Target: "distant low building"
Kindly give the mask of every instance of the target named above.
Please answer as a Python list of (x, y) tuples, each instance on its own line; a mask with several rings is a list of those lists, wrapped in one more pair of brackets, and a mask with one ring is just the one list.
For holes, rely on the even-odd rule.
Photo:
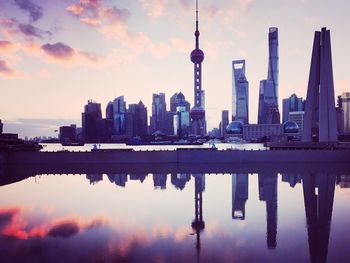
[(298, 124), (299, 128), (298, 135), (299, 140), (301, 140), (302, 132), (303, 134), (304, 118), (304, 111), (291, 111), (293, 112), (289, 112), (289, 118), (287, 118), (291, 121), (293, 121)]
[(59, 140), (62, 142), (74, 142), (76, 139), (76, 125), (72, 125), (68, 126), (63, 126), (59, 127)]
[(3, 124), (0, 119), (0, 134), (2, 134), (3, 130)]

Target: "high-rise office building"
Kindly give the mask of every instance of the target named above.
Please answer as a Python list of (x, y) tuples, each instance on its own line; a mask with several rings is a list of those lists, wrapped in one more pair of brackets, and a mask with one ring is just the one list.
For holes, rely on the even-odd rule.
[(341, 103), (341, 107), (343, 111), (344, 121), (344, 125), (343, 123), (344, 129), (344, 134), (349, 135), (350, 135), (350, 92), (343, 92), (340, 98)]
[(190, 114), (186, 109), (185, 105), (181, 105), (181, 104), (177, 107), (177, 111), (176, 113), (173, 117), (174, 131), (174, 135), (176, 135), (180, 137), (180, 138), (188, 136), (190, 125)]
[(223, 110), (221, 115), (220, 132), (220, 136), (224, 137), (226, 133), (226, 128), (229, 123), (229, 114), (228, 110)]
[(142, 101), (141, 101), (137, 104), (130, 104), (129, 106), (128, 113), (131, 113), (127, 115), (127, 123), (130, 123), (130, 125), (126, 125), (129, 127), (127, 129), (130, 134), (134, 137), (135, 136), (144, 136), (148, 135), (147, 110)]
[(97, 137), (96, 122), (98, 119), (102, 119), (101, 104), (95, 102), (91, 100), (89, 100), (87, 105), (85, 105), (84, 110), (82, 114), (82, 125), (83, 137), (85, 141), (89, 142), (93, 142), (97, 141)]
[(195, 49), (191, 53), (190, 57), (194, 65), (194, 103), (193, 107), (190, 112), (191, 120), (191, 133), (202, 136), (206, 134), (205, 106), (204, 103), (204, 92), (202, 89), (202, 62), (204, 59), (204, 53), (199, 47), (199, 36), (200, 34), (198, 28), (199, 23), (198, 18), (198, 0), (196, 2), (196, 20), (195, 43)]
[(170, 97), (170, 111), (172, 112), (176, 112), (177, 106), (181, 105), (185, 105), (186, 111), (190, 112), (190, 104), (186, 99), (182, 92), (178, 92), (180, 93), (175, 93), (174, 95)]
[(332, 61), (330, 35), (330, 31), (323, 27), (322, 30), (315, 32), (310, 70), (306, 101), (305, 106), (304, 126), (302, 138), (303, 142), (310, 142), (314, 141), (319, 142), (336, 142), (338, 139), (335, 106)]
[(153, 133), (157, 131), (160, 131), (164, 133), (166, 132), (166, 126), (167, 128), (166, 121), (166, 106), (165, 95), (164, 93), (160, 93), (158, 94), (153, 94), (152, 105), (152, 115), (150, 118), (150, 132)]
[(107, 104), (106, 109), (106, 119), (109, 119), (113, 121), (114, 117), (113, 119), (113, 102), (111, 101)]
[(127, 113), (126, 107), (126, 103), (124, 99), (124, 96), (120, 96), (116, 98), (115, 98), (113, 102), (113, 118), (114, 130), (116, 135), (124, 135), (126, 132), (126, 111)]
[(232, 62), (232, 71), (233, 69), (232, 76), (232, 121), (236, 121), (236, 120), (240, 121), (244, 124), (249, 124), (249, 113), (248, 109), (249, 105), (249, 84), (246, 78), (245, 67), (245, 60), (237, 60)]
[(282, 113), (283, 111), (282, 120), (283, 123), (289, 120), (289, 114), (290, 112), (299, 111), (303, 111), (303, 99), (298, 97), (297, 96), (296, 94), (292, 94), (289, 98), (283, 99), (283, 106)]
[(269, 46), (269, 52), (268, 71), (268, 75), (266, 80), (260, 81), (259, 94), (258, 124), (269, 124), (280, 123), (280, 116), (278, 104), (278, 86), (279, 68), (278, 64), (279, 60), (278, 51), (278, 28), (274, 27), (270, 27), (268, 36)]

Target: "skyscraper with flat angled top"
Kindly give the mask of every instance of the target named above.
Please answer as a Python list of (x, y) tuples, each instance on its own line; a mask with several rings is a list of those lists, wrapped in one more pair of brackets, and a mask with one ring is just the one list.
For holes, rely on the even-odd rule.
[(237, 60), (232, 62), (233, 78), (232, 83), (233, 87), (232, 88), (232, 121), (240, 121), (244, 124), (249, 124), (249, 117), (248, 104), (249, 106), (248, 94), (249, 84), (246, 78), (245, 71), (246, 67), (245, 60)]

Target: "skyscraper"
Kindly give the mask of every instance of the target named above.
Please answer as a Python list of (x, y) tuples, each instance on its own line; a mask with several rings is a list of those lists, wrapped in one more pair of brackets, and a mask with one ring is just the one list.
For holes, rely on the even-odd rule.
[(332, 61), (330, 35), (330, 31), (323, 27), (322, 30), (315, 32), (310, 70), (306, 101), (305, 104), (304, 129), (303, 130), (302, 141), (307, 142), (317, 141), (322, 142), (337, 142), (337, 128), (335, 106), (333, 76)]
[(246, 78), (245, 71), (245, 60), (237, 60), (232, 62), (232, 68), (233, 72), (232, 74), (233, 78), (232, 83), (232, 121), (236, 121), (236, 120), (240, 121), (244, 124), (249, 124), (249, 113), (248, 109), (249, 101), (249, 84)]
[(202, 89), (202, 62), (204, 59), (204, 53), (199, 47), (199, 36), (200, 34), (198, 28), (199, 21), (198, 20), (198, 0), (196, 0), (196, 21), (195, 42), (195, 49), (191, 53), (190, 57), (194, 65), (194, 103), (193, 107), (190, 112), (191, 120), (191, 132), (196, 135), (205, 135), (206, 133), (205, 106), (204, 103), (204, 92)]
[(82, 124), (83, 136), (85, 140), (86, 141), (91, 142), (95, 142), (97, 139), (97, 135), (96, 122), (98, 119), (102, 119), (101, 106), (102, 105), (91, 100), (89, 100), (87, 105), (84, 106), (84, 111), (82, 114)]
[(165, 95), (164, 93), (161, 93), (157, 94), (153, 94), (152, 105), (152, 115), (150, 119), (150, 125), (151, 129), (150, 132), (152, 133), (156, 131), (160, 131), (164, 133), (166, 132), (166, 106)]
[(113, 102), (113, 119), (115, 134), (120, 135), (124, 135), (126, 132), (126, 103), (124, 99), (124, 96), (120, 96), (116, 98), (115, 98)]
[(280, 115), (278, 105), (278, 82), (279, 70), (278, 63), (279, 59), (278, 52), (278, 28), (274, 27), (270, 27), (268, 36), (269, 46), (269, 52), (268, 71), (268, 75), (266, 80), (260, 81), (259, 94), (258, 124), (267, 124), (280, 123)]
[(130, 135), (135, 136), (145, 136), (148, 134), (147, 115), (147, 109), (144, 105), (142, 101), (141, 101), (137, 104), (131, 104), (129, 105), (127, 122), (128, 122), (133, 125), (129, 125), (128, 129), (130, 133)]
[(341, 104), (341, 108), (343, 109), (344, 123), (344, 132), (346, 135), (350, 135), (350, 92), (343, 92), (340, 98)]
[(226, 133), (226, 128), (229, 123), (229, 114), (228, 110), (223, 110), (221, 115), (220, 132), (220, 136), (224, 137)]
[(303, 111), (303, 99), (296, 96), (296, 94), (292, 94), (289, 98), (283, 99), (283, 108), (282, 110), (283, 114), (282, 121), (283, 123), (289, 120), (289, 114), (290, 112), (299, 111)]
[(186, 107), (184, 103), (180, 103), (174, 116), (173, 117), (174, 131), (174, 135), (176, 135), (180, 137), (180, 138), (188, 136), (190, 124), (190, 116), (188, 111), (186, 111)]

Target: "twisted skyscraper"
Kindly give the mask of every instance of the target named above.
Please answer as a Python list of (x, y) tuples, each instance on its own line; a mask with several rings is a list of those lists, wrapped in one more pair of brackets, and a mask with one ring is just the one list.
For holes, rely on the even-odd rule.
[(194, 105), (190, 112), (191, 120), (191, 132), (196, 135), (200, 135), (202, 136), (206, 134), (205, 108), (204, 103), (204, 92), (202, 89), (202, 66), (201, 64), (204, 59), (204, 53), (199, 47), (199, 36), (200, 34), (198, 28), (198, 0), (196, 0), (196, 21), (195, 42), (195, 49), (191, 53), (191, 60), (194, 65)]
[(269, 38), (269, 53), (268, 72), (268, 76), (266, 80), (260, 81), (259, 95), (259, 99), (258, 122), (260, 124), (265, 124), (280, 123), (280, 115), (278, 107), (278, 74), (279, 76), (278, 63), (279, 58), (278, 55), (278, 28), (273, 27), (269, 29), (268, 40)]

